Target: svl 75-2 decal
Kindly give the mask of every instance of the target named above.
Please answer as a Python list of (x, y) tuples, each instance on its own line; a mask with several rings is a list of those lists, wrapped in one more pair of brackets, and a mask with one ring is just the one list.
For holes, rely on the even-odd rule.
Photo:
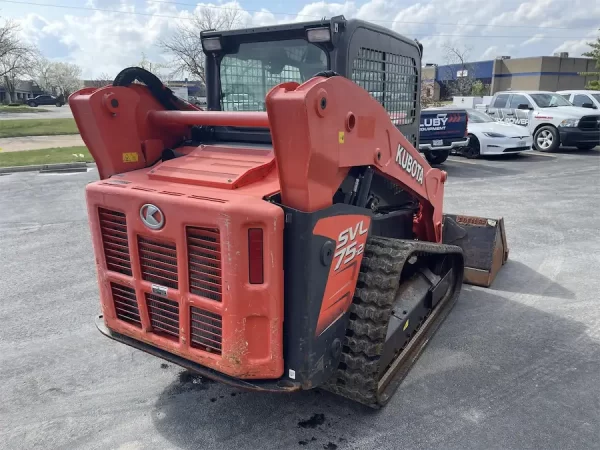
[(367, 241), (371, 218), (368, 216), (357, 214), (348, 215), (332, 216), (321, 219), (317, 222), (313, 230), (313, 234), (325, 237), (335, 242), (335, 246), (330, 264), (328, 277), (323, 296), (316, 329), (316, 335), (320, 334), (338, 319), (346, 313), (351, 305)]

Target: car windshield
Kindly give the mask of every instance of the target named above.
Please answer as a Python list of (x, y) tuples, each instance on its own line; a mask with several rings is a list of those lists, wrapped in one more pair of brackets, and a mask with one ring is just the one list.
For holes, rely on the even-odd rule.
[(474, 123), (483, 123), (494, 122), (494, 121), (490, 116), (483, 112), (475, 110), (467, 110), (468, 118), (469, 122)]
[(598, 94), (591, 94), (591, 95), (596, 101), (600, 102), (600, 93)]
[(531, 97), (540, 108), (554, 107), (563, 106), (574, 106), (569, 101), (565, 99), (562, 95), (550, 93), (541, 93), (539, 94), (531, 94)]
[(220, 65), (221, 95), (221, 109), (225, 111), (265, 111), (265, 97), (271, 88), (283, 82), (295, 81), (301, 83), (309, 79), (317, 73), (328, 69), (328, 57), (326, 52), (321, 48), (302, 39), (276, 41), (245, 43), (240, 44), (238, 51), (234, 54), (226, 54), (222, 59)]

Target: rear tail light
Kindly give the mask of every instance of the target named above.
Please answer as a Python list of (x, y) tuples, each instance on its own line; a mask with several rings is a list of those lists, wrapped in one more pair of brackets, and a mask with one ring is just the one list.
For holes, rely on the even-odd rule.
[(252, 284), (262, 284), (264, 281), (263, 258), (263, 230), (259, 228), (253, 228), (248, 230), (249, 268), (249, 282)]
[(469, 114), (465, 113), (465, 132), (464, 137), (468, 137), (468, 115)]

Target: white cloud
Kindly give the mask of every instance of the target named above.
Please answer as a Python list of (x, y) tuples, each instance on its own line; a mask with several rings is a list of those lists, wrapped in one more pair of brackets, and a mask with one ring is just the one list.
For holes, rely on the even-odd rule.
[[(566, 51), (576, 56), (587, 50), (586, 43), (595, 38), (600, 20), (600, 3), (587, 0), (518, 0), (514, 2), (467, 0), (420, 0), (416, 5), (395, 0), (339, 1), (320, 1), (307, 3), (298, 11), (289, 10), (284, 14), (278, 13), (286, 7), (268, 0), (260, 11), (244, 11), (237, 0), (196, 4), (216, 8), (239, 8), (247, 24), (259, 26), (285, 22), (311, 20), (343, 14), (348, 18), (355, 17), (373, 21), (423, 43), (425, 51), (424, 61), (445, 63), (444, 46), (449, 45), (469, 49), (472, 59), (491, 59), (503, 54), (515, 57), (549, 55), (557, 51)], [(140, 60), (143, 51), (150, 60), (164, 61), (157, 44), (161, 38), (168, 37), (179, 23), (186, 23), (191, 10), (183, 4), (193, 2), (163, 2), (136, 0), (87, 0), (87, 7), (99, 8), (103, 11), (69, 9), (57, 10), (66, 15), (57, 18), (56, 8), (38, 8), (38, 12), (25, 15), (15, 12), (14, 18), (21, 22), (24, 38), (37, 45), (51, 58), (76, 62), (82, 66), (85, 77), (91, 78), (103, 72), (113, 73)], [(4, 17), (11, 17), (11, 9), (3, 10)]]
[(542, 41), (544, 37), (544, 34), (542, 33), (538, 33), (533, 36), (522, 43), (521, 46), (525, 46), (536, 43)]

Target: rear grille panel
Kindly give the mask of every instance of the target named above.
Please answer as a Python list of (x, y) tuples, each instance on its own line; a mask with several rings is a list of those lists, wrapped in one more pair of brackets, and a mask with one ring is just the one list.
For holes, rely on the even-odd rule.
[(124, 213), (102, 208), (98, 208), (98, 212), (104, 252), (107, 269), (111, 271), (131, 276), (132, 274), (131, 264), (127, 232), (126, 217)]
[(221, 355), (222, 350), (222, 321), (220, 315), (195, 307), (190, 308), (190, 316), (191, 346), (208, 352)]
[(132, 288), (114, 283), (110, 283), (112, 296), (116, 314), (118, 319), (141, 328), (141, 322), (138, 304), (137, 302), (135, 290)]
[(221, 244), (219, 230), (214, 228), (187, 227), (187, 239), (190, 292), (196, 295), (216, 301), (221, 302), (222, 298)]
[(600, 116), (585, 116), (580, 119), (579, 123), (579, 127), (580, 129), (591, 130), (600, 130)]
[(142, 279), (167, 287), (178, 289), (177, 253), (175, 244), (171, 242), (161, 241), (138, 236), (138, 249), (140, 261), (140, 268), (142, 275)]
[(179, 340), (179, 304), (175, 301), (156, 295), (146, 293), (146, 303), (152, 329), (154, 333), (175, 340)]

